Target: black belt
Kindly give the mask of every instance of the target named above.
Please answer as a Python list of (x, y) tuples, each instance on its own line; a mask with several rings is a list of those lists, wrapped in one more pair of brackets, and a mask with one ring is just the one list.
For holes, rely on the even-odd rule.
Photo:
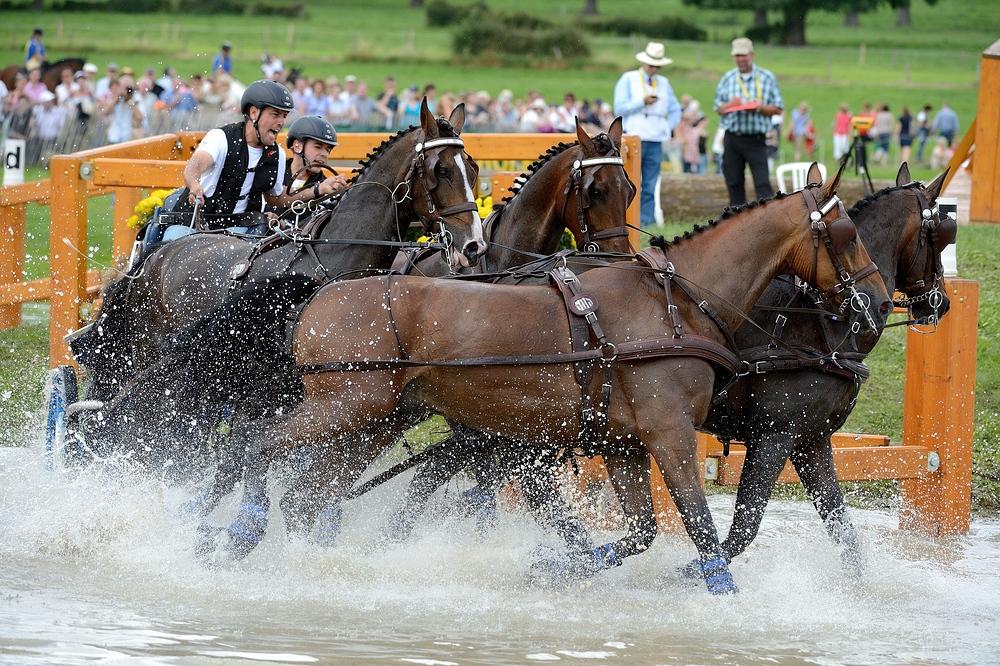
[(758, 133), (753, 133), (735, 132), (727, 131), (727, 133), (732, 134), (738, 136), (766, 136), (766, 132)]

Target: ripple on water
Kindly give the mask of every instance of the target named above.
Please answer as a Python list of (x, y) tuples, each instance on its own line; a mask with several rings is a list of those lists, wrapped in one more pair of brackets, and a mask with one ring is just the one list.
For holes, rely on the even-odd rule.
[[(411, 540), (389, 548), (379, 545), (380, 526), (400, 498), (404, 478), (346, 506), (344, 532), (336, 549), (287, 538), (277, 515), (264, 543), (246, 561), (208, 570), (192, 552), (195, 528), (178, 517), (189, 491), (126, 472), (89, 469), (75, 475), (46, 472), (39, 448), (0, 449), (0, 641), (5, 659), (21, 663), (75, 664), (115, 659), (145, 663), (339, 663), (497, 664), (551, 661), (638, 664), (827, 664), (992, 663), (1000, 650), (1000, 523), (976, 520), (968, 535), (935, 540), (897, 532), (895, 515), (855, 509), (851, 514), (863, 537), (869, 576), (858, 584), (843, 573), (837, 556), (810, 504), (785, 501), (772, 503), (757, 542), (731, 567), (742, 594), (717, 600), (676, 571), (695, 554), (687, 538), (662, 535), (648, 552), (586, 584), (556, 590), (531, 588), (525, 577), (532, 551), (553, 538), (519, 514), (502, 513), (496, 528), (480, 535), (472, 519), (450, 517), (424, 520)], [(719, 526), (726, 527), (731, 515), (731, 495), (709, 498)], [(212, 517), (223, 525), (236, 511), (233, 497)]]

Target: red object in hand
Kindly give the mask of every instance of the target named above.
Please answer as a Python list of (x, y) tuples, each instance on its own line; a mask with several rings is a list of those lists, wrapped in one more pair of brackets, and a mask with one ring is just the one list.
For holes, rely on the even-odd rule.
[(746, 102), (746, 103), (727, 108), (722, 111), (725, 113), (730, 113), (739, 111), (750, 110), (754, 110), (760, 107), (760, 103), (756, 101)]

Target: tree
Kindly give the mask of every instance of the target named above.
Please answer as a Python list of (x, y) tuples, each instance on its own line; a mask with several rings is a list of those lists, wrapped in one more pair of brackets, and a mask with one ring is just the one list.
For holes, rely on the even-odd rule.
[[(875, 10), (879, 5), (887, 4), (898, 11), (897, 26), (909, 24), (902, 21), (909, 21), (909, 10), (912, 0), (832, 0), (681, 0), (687, 5), (713, 9), (745, 10), (754, 12), (755, 25), (762, 12), (778, 12), (783, 20), (776, 26), (780, 43), (793, 46), (806, 45), (806, 19), (809, 12), (814, 10), (845, 13), (845, 21), (856, 18), (858, 12)], [(924, 0), (931, 5), (936, 4), (937, 0)]]
[(582, 10), (581, 15), (587, 16), (591, 16), (599, 14), (597, 7), (597, 0), (586, 0), (584, 9)]

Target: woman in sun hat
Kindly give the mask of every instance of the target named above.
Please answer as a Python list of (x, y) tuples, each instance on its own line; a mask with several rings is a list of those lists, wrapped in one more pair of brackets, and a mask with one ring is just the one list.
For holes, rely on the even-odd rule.
[(664, 57), (664, 44), (650, 41), (644, 50), (635, 56), (641, 67), (625, 72), (617, 82), (614, 92), (614, 113), (623, 118), (623, 129), (625, 133), (638, 135), (641, 140), (642, 170), (640, 205), (640, 221), (643, 226), (652, 225), (656, 220), (655, 209), (655, 189), (660, 173), (663, 151), (662, 142), (670, 140), (674, 128), (679, 124), (681, 117), (681, 107), (666, 77), (659, 74), (660, 68), (671, 63), (672, 59)]

